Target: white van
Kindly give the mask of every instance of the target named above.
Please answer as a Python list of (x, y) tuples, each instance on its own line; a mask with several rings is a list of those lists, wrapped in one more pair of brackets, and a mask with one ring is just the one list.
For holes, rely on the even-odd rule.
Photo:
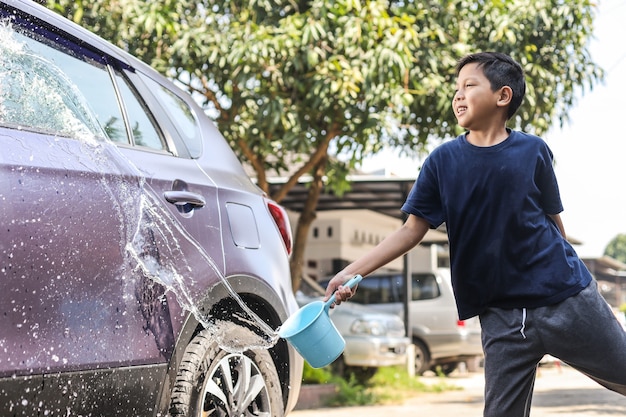
[[(471, 366), (480, 360), (483, 354), (482, 350), (480, 325), (477, 317), (462, 321), (458, 317), (448, 269), (439, 269), (429, 272), (412, 273), (411, 300), (409, 308), (412, 342), (416, 345), (415, 372), (420, 375), (429, 369), (448, 374), (457, 368), (459, 363), (464, 362)], [(402, 273), (376, 273), (369, 276), (360, 283), (357, 291), (350, 301), (368, 305), (375, 309), (404, 317), (404, 282)]]

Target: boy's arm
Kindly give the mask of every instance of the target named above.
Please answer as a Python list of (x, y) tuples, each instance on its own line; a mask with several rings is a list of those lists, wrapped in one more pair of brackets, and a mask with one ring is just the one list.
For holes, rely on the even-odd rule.
[(564, 227), (560, 214), (550, 214), (549, 216), (554, 222), (557, 226), (562, 236), (566, 239), (566, 235)]
[(328, 284), (325, 295), (324, 300), (328, 300), (334, 291), (336, 290), (337, 305), (351, 297), (353, 293), (351, 289), (342, 285), (348, 280), (359, 273), (364, 277), (393, 260), (407, 252), (421, 241), (429, 229), (429, 225), (427, 221), (414, 215), (409, 215), (405, 223), (370, 251), (349, 265), (333, 277)]

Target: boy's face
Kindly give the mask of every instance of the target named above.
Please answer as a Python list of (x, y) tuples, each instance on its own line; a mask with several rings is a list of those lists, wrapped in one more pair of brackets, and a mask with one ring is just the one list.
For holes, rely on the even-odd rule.
[(499, 122), (500, 112), (496, 112), (498, 101), (500, 97), (500, 92), (494, 92), (491, 88), (490, 83), (477, 63), (469, 63), (461, 69), (457, 78), (456, 89), (452, 104), (454, 113), (460, 126), (468, 130), (484, 130), (494, 126), (494, 122)]

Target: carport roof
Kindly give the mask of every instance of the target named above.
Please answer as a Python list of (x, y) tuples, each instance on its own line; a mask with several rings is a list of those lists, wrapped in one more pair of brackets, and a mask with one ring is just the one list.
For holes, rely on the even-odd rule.
[[(316, 208), (317, 211), (344, 210), (369, 210), (399, 219), (404, 220), (405, 215), (400, 209), (407, 197), (416, 178), (386, 177), (375, 175), (356, 175), (347, 177), (351, 184), (351, 190), (340, 196), (323, 190)], [(309, 181), (305, 179), (296, 185), (280, 203), (284, 207), (292, 211), (301, 213), (305, 204), (309, 188)], [(444, 229), (440, 230), (429, 230), (421, 243), (447, 243), (448, 239)], [(284, 183), (284, 179), (270, 179), (270, 194), (274, 194)]]
[[(352, 188), (341, 196), (337, 196), (330, 191), (322, 190), (316, 210), (320, 211), (337, 210), (370, 210), (399, 219), (404, 219), (404, 214), (400, 209), (407, 197), (416, 178), (385, 177), (373, 175), (348, 176)], [(296, 212), (302, 212), (307, 198), (310, 183), (305, 179), (297, 184), (280, 203), (284, 207)], [(270, 195), (279, 189), (285, 182), (280, 179), (270, 180)]]

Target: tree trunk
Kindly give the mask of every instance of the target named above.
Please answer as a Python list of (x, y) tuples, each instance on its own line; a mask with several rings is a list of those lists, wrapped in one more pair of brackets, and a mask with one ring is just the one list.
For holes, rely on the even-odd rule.
[(323, 186), (323, 178), (325, 174), (326, 168), (327, 157), (323, 157), (315, 166), (310, 189), (308, 193), (306, 202), (298, 220), (295, 233), (294, 246), (290, 261), (290, 265), (293, 290), (294, 292), (299, 289), (302, 279), (305, 253), (308, 234), (311, 226), (316, 217), (316, 208)]

